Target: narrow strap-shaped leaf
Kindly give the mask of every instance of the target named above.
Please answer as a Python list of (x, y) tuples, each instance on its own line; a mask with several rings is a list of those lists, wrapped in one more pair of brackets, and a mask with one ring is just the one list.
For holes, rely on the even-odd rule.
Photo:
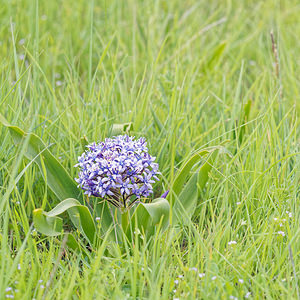
[(248, 100), (244, 107), (244, 114), (243, 119), (240, 130), (239, 137), (239, 143), (241, 146), (243, 139), (243, 137), (245, 133), (246, 127), (246, 125), (249, 120), (249, 116), (251, 108), (252, 102), (251, 100)]
[[(0, 116), (0, 122), (9, 129), (11, 135), (13, 139), (15, 144), (20, 144), (29, 134), (29, 140), (27, 148), (25, 152), (26, 157), (31, 160), (35, 159), (35, 161), (38, 165), (41, 171), (42, 176), (44, 177), (41, 160), (42, 158), (46, 171), (47, 183), (49, 187), (56, 195), (61, 201), (67, 198), (79, 198), (80, 192), (77, 187), (76, 183), (70, 176), (65, 169), (47, 148), (41, 139), (36, 135), (32, 133), (26, 133), (18, 127), (10, 125), (1, 114)], [(41, 156), (39, 154), (42, 152)]]
[(226, 41), (222, 41), (212, 52), (212, 54), (211, 56), (205, 64), (205, 69), (208, 70), (212, 70), (214, 66), (218, 63), (226, 47)]
[(165, 130), (164, 126), (159, 119), (155, 111), (152, 107), (151, 105), (150, 107), (151, 113), (153, 117), (155, 125), (156, 125), (160, 133), (162, 130), (165, 134)]
[(190, 221), (192, 217), (198, 204), (198, 187), (202, 190), (205, 186), (208, 179), (208, 174), (212, 168), (213, 162), (217, 154), (217, 151), (212, 152), (205, 163), (200, 167), (198, 172), (194, 173), (182, 190), (175, 202), (173, 206), (172, 213), (172, 224), (175, 225), (181, 220), (182, 220), (184, 224), (187, 216)]
[(80, 138), (80, 141), (83, 152), (84, 151), (86, 150), (86, 147), (89, 143), (87, 138), (84, 134), (84, 136)]
[[(61, 219), (56, 217), (67, 211), (74, 226), (88, 239), (91, 244), (95, 237), (96, 228), (92, 217), (87, 207), (83, 205), (81, 205), (79, 201), (75, 199), (70, 198), (63, 201), (50, 211), (45, 213), (42, 209), (38, 209), (34, 210), (34, 218), (39, 220), (42, 219), (43, 223), (39, 222), (35, 223), (36, 229), (39, 231), (48, 235), (47, 231), (54, 234), (56, 232), (52, 225), (55, 219)], [(45, 220), (49, 221), (46, 224)]]

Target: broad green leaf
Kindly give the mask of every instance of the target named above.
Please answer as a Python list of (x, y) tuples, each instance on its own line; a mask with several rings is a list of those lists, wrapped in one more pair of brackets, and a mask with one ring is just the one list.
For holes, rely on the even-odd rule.
[(61, 214), (66, 211), (67, 211), (73, 224), (90, 242), (93, 242), (95, 235), (96, 230), (94, 222), (89, 210), (86, 206), (80, 204), (78, 200), (71, 198), (65, 200), (60, 203), (46, 215), (50, 216), (56, 216)]
[(174, 181), (172, 191), (178, 196), (182, 189), (190, 172), (190, 171), (194, 165), (198, 163), (203, 156), (216, 150), (219, 147), (213, 147), (211, 148), (203, 149), (194, 154), (194, 155), (187, 160), (177, 173), (177, 174)]
[(161, 223), (161, 229), (164, 230), (168, 227), (169, 223), (169, 219), (170, 207), (169, 203), (166, 199), (162, 198), (156, 198), (153, 202), (149, 203), (140, 203), (133, 214), (131, 218), (132, 229), (136, 226), (143, 231), (150, 234), (154, 232), (155, 226)]
[[(0, 115), (0, 122), (9, 129), (11, 135), (13, 139), (15, 144), (22, 143), (29, 134), (29, 142), (26, 150), (25, 151), (25, 156), (30, 160), (35, 160), (39, 167), (41, 171), (42, 176), (44, 177), (43, 169), (43, 163), (46, 171), (47, 183), (49, 187), (61, 201), (67, 198), (79, 198), (80, 192), (77, 187), (76, 183), (70, 176), (64, 168), (52, 154), (47, 148), (41, 139), (36, 135), (32, 133), (26, 133), (18, 127), (8, 124), (4, 117)], [(44, 160), (42, 165), (41, 159)], [(39, 154), (42, 152), (41, 156)]]
[(73, 250), (74, 251), (78, 252), (78, 251), (84, 254), (86, 256), (84, 257), (89, 257), (89, 254), (87, 250), (85, 245), (82, 246), (76, 239), (73, 234), (69, 233), (67, 233), (68, 235), (67, 242), (67, 246)]
[(39, 208), (40, 209), (35, 209), (33, 212), (33, 220), (35, 228), (41, 233), (50, 236), (56, 236), (61, 234), (62, 232), (63, 225), (62, 224), (62, 219), (58, 217), (50, 217), (44, 214), (43, 210)]
[[(39, 222), (35, 223), (36, 229), (39, 231), (48, 235), (47, 231), (54, 234), (54, 230), (52, 224), (54, 220), (58, 219), (57, 216), (62, 214), (67, 211), (73, 224), (79, 231), (82, 234), (92, 243), (95, 237), (96, 228), (92, 217), (87, 207), (83, 205), (81, 205), (79, 201), (73, 198), (69, 198), (61, 202), (54, 208), (51, 211), (47, 212), (42, 211), (42, 209), (38, 209), (34, 210), (34, 216), (38, 221), (43, 220), (43, 222)], [(46, 224), (45, 220), (49, 221)]]
[(202, 190), (205, 186), (207, 182), (209, 173), (212, 168), (214, 161), (218, 153), (218, 151), (213, 151), (209, 156), (206, 161), (201, 167), (198, 174), (198, 187)]
[(174, 225), (178, 223), (180, 218), (185, 222), (186, 218), (191, 219), (193, 215), (198, 204), (198, 188), (203, 189), (208, 179), (208, 174), (212, 167), (213, 162), (217, 154), (217, 151), (213, 151), (209, 156), (204, 164), (200, 167), (198, 172), (194, 173), (182, 190), (175, 202), (173, 206), (172, 213), (173, 211), (172, 218), (172, 224)]
[(142, 206), (146, 209), (149, 214), (151, 218), (152, 224), (156, 226), (160, 223), (160, 222), (163, 217), (162, 224), (162, 229), (166, 229), (169, 224), (169, 216), (170, 208), (169, 203), (166, 199), (162, 198), (158, 198), (149, 203), (141, 203)]
[(117, 124), (113, 124), (111, 131), (111, 136), (123, 135), (124, 134), (129, 134), (130, 131), (133, 130), (133, 123), (131, 122), (127, 123)]
[(179, 194), (178, 199), (175, 200), (172, 211), (172, 225), (174, 225), (178, 223), (180, 219), (184, 220), (187, 216), (189, 220), (192, 217), (197, 205), (198, 192), (197, 187), (198, 171), (196, 174), (195, 172), (184, 187), (181, 193)]
[(69, 233), (66, 234), (68, 234), (67, 245), (70, 248), (75, 251), (80, 250), (81, 250), (81, 248), (79, 244), (73, 235)]

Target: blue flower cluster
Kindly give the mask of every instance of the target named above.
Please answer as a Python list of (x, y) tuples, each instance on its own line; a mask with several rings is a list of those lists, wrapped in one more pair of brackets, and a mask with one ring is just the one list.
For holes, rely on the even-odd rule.
[(79, 176), (75, 179), (86, 195), (104, 198), (114, 205), (120, 208), (130, 207), (132, 202), (141, 197), (147, 197), (153, 192), (152, 185), (158, 179), (157, 175), (160, 174), (158, 170), (158, 164), (154, 162), (155, 158), (148, 154), (147, 144), (145, 138), (136, 139), (127, 135), (121, 135), (112, 138), (108, 138), (98, 144), (94, 143), (88, 146), (86, 151), (77, 159), (79, 163), (75, 166), (80, 168)]

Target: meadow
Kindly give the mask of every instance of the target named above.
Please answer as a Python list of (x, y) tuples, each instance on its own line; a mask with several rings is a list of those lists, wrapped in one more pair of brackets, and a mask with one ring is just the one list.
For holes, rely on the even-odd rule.
[[(33, 223), (33, 211), (39, 207), (49, 211), (61, 201), (45, 182), (45, 170), (25, 155), (28, 139), (16, 145), (7, 127), (0, 123), (0, 299), (29, 299), (300, 299), (300, 124), (298, 119), (300, 110), (300, 26), (299, 22), (300, 6), (299, 1), (256, 1), (136, 0), (62, 1), (2, 0), (0, 7), (0, 113), (6, 121), (38, 136), (74, 179), (78, 174), (78, 169), (74, 167), (83, 151), (85, 142), (99, 142), (112, 135), (113, 124), (133, 123), (129, 135), (146, 138), (150, 154), (155, 156), (161, 173), (148, 202), (172, 188), (177, 172), (191, 156), (201, 149), (217, 146), (221, 149), (212, 161), (205, 184), (197, 184), (197, 206), (189, 219), (175, 228), (170, 226), (163, 232), (157, 230), (153, 236), (138, 243), (128, 243), (124, 252), (117, 244), (113, 253), (108, 251), (109, 240), (105, 238), (93, 249), (64, 217), (65, 230), (74, 232), (79, 242), (86, 246), (86, 253), (69, 249), (61, 236), (49, 237), (37, 231)], [(196, 167), (191, 170), (189, 177), (196, 172), (197, 167), (207, 163), (207, 156), (203, 156)]]

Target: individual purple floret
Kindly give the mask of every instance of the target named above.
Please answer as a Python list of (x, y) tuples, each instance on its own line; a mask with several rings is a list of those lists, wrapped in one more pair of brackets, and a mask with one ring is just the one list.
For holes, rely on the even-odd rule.
[(135, 201), (142, 197), (147, 197), (153, 192), (152, 185), (158, 179), (157, 175), (161, 173), (158, 170), (158, 164), (154, 162), (155, 158), (148, 154), (147, 144), (145, 138), (140, 138), (136, 140), (132, 137), (125, 135), (121, 135), (112, 138), (108, 138), (98, 144), (94, 143), (88, 146), (86, 151), (78, 158), (78, 162), (75, 166), (80, 168), (79, 176), (75, 180), (87, 195), (104, 198), (114, 205), (119, 208), (130, 208)]

